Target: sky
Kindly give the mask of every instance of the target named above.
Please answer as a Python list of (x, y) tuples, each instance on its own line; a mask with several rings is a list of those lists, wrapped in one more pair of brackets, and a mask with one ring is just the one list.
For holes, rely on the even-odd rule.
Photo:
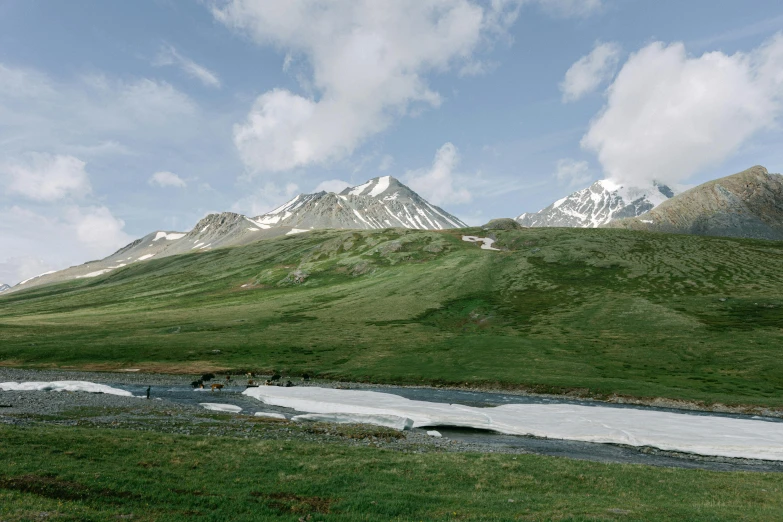
[(380, 175), (393, 175), (431, 201), (473, 225), (538, 209), (601, 178), (636, 186), (656, 181), (683, 188), (762, 164), (774, 173), (783, 170), (780, 121), (783, 105), (783, 5), (778, 1), (690, 0), (163, 0), (0, 0), (0, 283), (14, 284), (38, 274), (104, 257), (129, 242), (154, 230), (185, 231), (210, 212), (230, 211), (256, 216), (303, 192), (340, 189)]

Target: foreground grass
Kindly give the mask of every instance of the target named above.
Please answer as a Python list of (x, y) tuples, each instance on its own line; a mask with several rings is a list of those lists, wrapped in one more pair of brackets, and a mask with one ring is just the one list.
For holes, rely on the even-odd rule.
[(120, 517), (141, 520), (563, 520), (775, 520), (783, 510), (783, 477), (779, 474), (728, 473), (603, 464), (540, 456), (433, 453), (406, 453), (330, 443), (325, 444), (187, 436), (99, 429), (0, 426), (0, 462), (0, 520), (108, 520)]
[[(783, 407), (783, 273), (780, 269), (783, 242), (669, 235), (617, 230), (537, 229), (494, 232), (504, 252), (488, 252), (460, 240), (461, 233), (487, 234), (478, 229), (438, 232), (391, 230), (376, 231), (318, 231), (244, 246), (140, 262), (101, 277), (38, 288), (0, 298), (0, 364), (98, 368), (134, 367), (153, 371), (252, 370), (318, 375), (329, 378), (395, 383), (436, 383), (504, 386), (595, 395), (614, 394)], [(297, 270), (308, 277), (298, 284), (291, 275)]]

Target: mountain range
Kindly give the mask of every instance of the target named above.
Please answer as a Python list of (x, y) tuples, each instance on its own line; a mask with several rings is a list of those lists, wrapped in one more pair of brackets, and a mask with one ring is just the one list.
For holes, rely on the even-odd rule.
[(763, 166), (755, 166), (739, 173), (704, 183), (664, 202), (643, 216), (614, 221), (604, 226), (612, 228), (710, 236), (742, 237), (775, 240), (783, 240), (783, 176), (769, 173)]
[(674, 191), (666, 185), (654, 183), (641, 187), (623, 186), (606, 179), (594, 182), (591, 186), (573, 193), (534, 213), (523, 213), (515, 219), (524, 227), (568, 227), (595, 228), (616, 219), (639, 216), (649, 211), (675, 195)]
[[(0, 286), (0, 292), (14, 291), (60, 281), (96, 277), (140, 261), (230, 246), (246, 245), (260, 240), (306, 232), (317, 229), (376, 229), (399, 228), (435, 231), (469, 226), (449, 213), (430, 203), (392, 176), (381, 176), (337, 193), (324, 191), (311, 194), (301, 194), (270, 212), (254, 217), (228, 212), (207, 215), (189, 232), (155, 231), (131, 243), (106, 258), (31, 278), (11, 288)], [(768, 173), (764, 167), (757, 166), (740, 173), (705, 183), (680, 194), (663, 184), (653, 183), (643, 187), (622, 186), (607, 180), (598, 181), (557, 201), (537, 213), (523, 213), (514, 220), (496, 220), (487, 230), (520, 227), (567, 227), (590, 228), (603, 227), (687, 234), (775, 239), (783, 240), (783, 176)]]
[(190, 232), (155, 231), (133, 242), (102, 260), (92, 261), (60, 271), (43, 274), (19, 283), (14, 290), (67, 280), (96, 277), (136, 262), (222, 247), (245, 245), (259, 240), (305, 232), (315, 229), (367, 229), (400, 228), (435, 230), (468, 227), (465, 223), (444, 210), (428, 202), (398, 180), (390, 176), (376, 177), (356, 187), (348, 187), (339, 194), (323, 192), (311, 194), (301, 194), (271, 212), (254, 217), (228, 212), (206, 215)]

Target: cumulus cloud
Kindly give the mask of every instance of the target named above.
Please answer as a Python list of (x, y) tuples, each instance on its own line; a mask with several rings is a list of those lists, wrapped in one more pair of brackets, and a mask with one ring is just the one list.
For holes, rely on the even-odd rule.
[(131, 239), (123, 230), (126, 222), (113, 216), (109, 209), (104, 206), (92, 206), (90, 207), (70, 207), (66, 213), (66, 221), (74, 231), (79, 242), (87, 247), (89, 251), (98, 254), (109, 253), (129, 243)]
[(555, 175), (559, 183), (567, 185), (571, 187), (584, 185), (591, 180), (588, 163), (585, 161), (577, 161), (569, 158), (557, 160)]
[(13, 156), (35, 150), (59, 153), (122, 154), (131, 153), (129, 145), (138, 144), (159, 146), (182, 138), (193, 133), (195, 119), (198, 113), (196, 104), (186, 95), (167, 83), (145, 78), (129, 80), (120, 80), (101, 75), (82, 76), (68, 81), (56, 80), (38, 71), (0, 64), (0, 154)]
[(345, 181), (337, 179), (333, 179), (331, 180), (327, 180), (320, 183), (315, 187), (314, 192), (318, 192), (322, 191), (338, 193), (352, 185)]
[(68, 206), (49, 209), (48, 213), (34, 211), (18, 206), (0, 208), (0, 235), (3, 247), (0, 251), (0, 280), (12, 284), (50, 270), (58, 270), (85, 262), (85, 255), (92, 259), (105, 257), (132, 240), (124, 231), (124, 221), (115, 217), (106, 206)]
[(168, 171), (159, 171), (152, 175), (148, 181), (149, 184), (161, 187), (176, 187), (183, 188), (187, 186), (187, 183), (180, 177), (176, 174)]
[(426, 73), (447, 71), (454, 66), (471, 64), (482, 41), (501, 32), (515, 18), (520, 2), (499, 0), (484, 5), (472, 0), (401, 0), (380, 3), (373, 0), (288, 0), (227, 0), (213, 9), (214, 17), (227, 26), (250, 36), (262, 45), (273, 45), (286, 51), (289, 66), (298, 55), (308, 61), (312, 71), (311, 85), (318, 96), (303, 96), (284, 89), (271, 90), (258, 97), (244, 122), (234, 126), (234, 140), (242, 158), (250, 171), (279, 171), (340, 159), (350, 154), (369, 137), (387, 128), (395, 119), (412, 111), (441, 105), (442, 97), (427, 84)]
[(164, 44), (153, 61), (153, 65), (158, 66), (175, 66), (179, 68), (189, 76), (200, 81), (204, 85), (208, 87), (220, 88), (221, 82), (218, 76), (212, 71), (179, 53), (175, 47), (169, 44)]
[(56, 155), (36, 153), (30, 153), (21, 161), (0, 166), (0, 172), (8, 181), (6, 189), (9, 194), (17, 194), (36, 201), (51, 202), (62, 199), (68, 196), (81, 197), (91, 192), (91, 186), (84, 162), (73, 156)]
[(432, 166), (428, 169), (421, 169), (407, 172), (404, 177), (407, 184), (415, 191), (435, 205), (468, 203), (471, 199), (471, 193), (463, 188), (455, 188), (455, 182), (460, 183), (460, 176), (455, 172), (460, 160), (457, 148), (451, 143), (445, 143), (436, 153)]
[(615, 70), (620, 57), (621, 50), (619, 45), (615, 43), (602, 43), (595, 46), (591, 53), (581, 58), (568, 69), (560, 86), (563, 95), (562, 99), (564, 103), (576, 101), (585, 95), (594, 91), (604, 81), (609, 79)]
[(783, 90), (783, 35), (779, 34), (750, 52), (727, 55), (721, 52), (709, 52), (697, 57), (688, 56), (682, 43), (666, 44), (656, 41), (630, 56), (609, 88), (606, 106), (592, 123), (581, 143), (584, 148), (595, 152), (607, 175), (618, 182), (641, 182), (653, 180), (676, 184), (705, 168), (720, 162), (732, 154), (754, 134), (775, 124), (780, 116)]

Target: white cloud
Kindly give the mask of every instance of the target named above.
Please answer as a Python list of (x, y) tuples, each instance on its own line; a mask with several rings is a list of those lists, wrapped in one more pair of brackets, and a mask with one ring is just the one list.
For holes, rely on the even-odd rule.
[(621, 50), (619, 45), (614, 43), (597, 44), (589, 54), (581, 58), (568, 69), (560, 86), (563, 96), (563, 103), (575, 101), (587, 94), (594, 91), (602, 82), (610, 78), (615, 70), (620, 57)]
[(312, 84), (318, 96), (304, 97), (283, 89), (270, 90), (257, 98), (245, 122), (235, 126), (235, 143), (246, 166), (252, 171), (279, 171), (337, 160), (350, 154), (369, 137), (387, 128), (395, 119), (412, 111), (441, 105), (442, 97), (428, 86), (425, 75), (431, 72), (443, 72), (455, 65), (472, 64), (477, 49), (484, 39), (501, 32), (515, 17), (520, 2), (496, 0), (484, 6), (472, 0), (397, 0), (393, 2), (377, 2), (373, 0), (287, 0), (228, 0), (213, 9), (214, 17), (227, 26), (247, 34), (263, 45), (272, 45), (285, 50), (289, 67), (295, 56), (303, 56), (312, 66)]
[(352, 185), (345, 181), (337, 179), (327, 180), (320, 183), (316, 186), (313, 192), (318, 192), (322, 191), (338, 193)]
[(783, 92), (783, 35), (779, 34), (748, 54), (738, 53), (729, 56), (717, 51), (690, 58), (681, 43), (666, 45), (660, 42), (652, 43), (631, 56), (625, 64), (608, 90), (607, 103), (582, 140), (582, 147), (595, 152), (608, 176), (619, 182), (640, 182), (654, 180), (670, 183), (677, 183), (731, 155), (754, 134), (775, 124), (781, 113), (781, 98)]
[(0, 280), (12, 284), (49, 270), (58, 270), (82, 263), (86, 260), (105, 257), (132, 240), (123, 230), (124, 222), (116, 217), (104, 206), (90, 206), (82, 207), (72, 206), (50, 208), (46, 214), (15, 206), (0, 209), (0, 235), (3, 247), (0, 251)]
[(208, 87), (220, 88), (221, 82), (219, 78), (216, 74), (205, 67), (182, 55), (178, 52), (174, 46), (168, 44), (164, 44), (153, 61), (153, 65), (158, 66), (177, 66), (189, 76), (198, 80), (203, 84)]
[(461, 183), (460, 176), (454, 172), (459, 163), (459, 155), (456, 147), (451, 143), (445, 143), (437, 151), (431, 168), (408, 171), (405, 176), (406, 183), (415, 191), (434, 205), (467, 203), (472, 200), (471, 194), (467, 189), (454, 187), (455, 182)]
[(168, 171), (161, 171), (155, 173), (148, 181), (149, 184), (161, 187), (178, 187), (183, 188), (187, 186), (186, 182), (176, 174)]
[(87, 247), (88, 251), (97, 254), (107, 254), (129, 243), (131, 239), (123, 230), (125, 225), (124, 221), (113, 216), (109, 209), (105, 206), (79, 207), (74, 206), (66, 210), (66, 221), (74, 231), (79, 242)]
[(577, 161), (569, 158), (557, 160), (555, 175), (559, 183), (567, 185), (571, 187), (584, 185), (591, 180), (588, 163), (585, 161)]
[(6, 189), (9, 194), (18, 194), (37, 201), (52, 202), (69, 196), (82, 197), (91, 191), (90, 181), (86, 171), (84, 162), (75, 157), (71, 156), (29, 153), (22, 162), (9, 163), (0, 167), (0, 174), (4, 174), (8, 181)]
[(0, 155), (15, 156), (34, 150), (65, 154), (83, 153), (86, 149), (98, 147), (94, 152), (102, 154), (129, 154), (134, 144), (161, 146), (191, 136), (199, 126), (194, 124), (198, 113), (197, 107), (190, 98), (167, 83), (145, 78), (130, 80), (119, 80), (100, 75), (83, 76), (69, 81), (57, 81), (38, 71), (0, 65)]
[(272, 182), (267, 182), (257, 188), (257, 190), (236, 202), (232, 207), (232, 211), (250, 216), (257, 216), (270, 211), (291, 199), (298, 193), (299, 187), (293, 183), (289, 183), (283, 186)]

